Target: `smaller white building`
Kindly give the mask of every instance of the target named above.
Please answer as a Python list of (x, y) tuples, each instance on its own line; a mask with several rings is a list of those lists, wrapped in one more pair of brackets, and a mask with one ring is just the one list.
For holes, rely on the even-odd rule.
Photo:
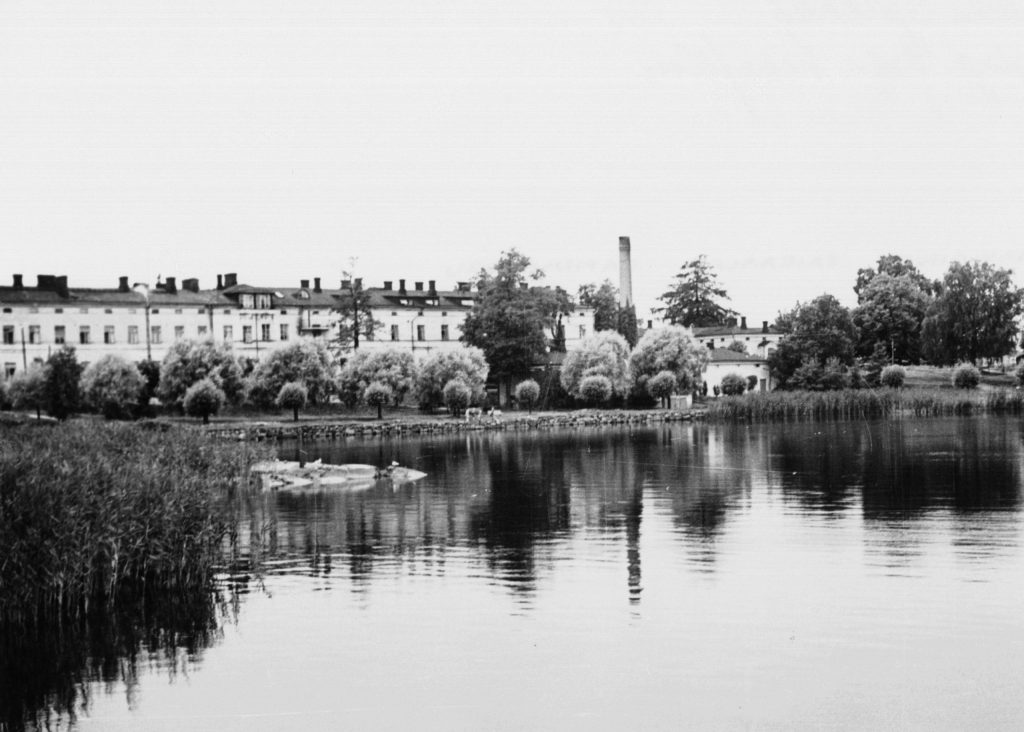
[(766, 359), (758, 355), (745, 354), (723, 348), (714, 348), (709, 351), (710, 360), (702, 378), (706, 382), (709, 396), (714, 395), (715, 387), (721, 388), (722, 379), (727, 375), (733, 373), (745, 379), (753, 376), (756, 380), (756, 386), (754, 390), (764, 392), (773, 390), (773, 386)]

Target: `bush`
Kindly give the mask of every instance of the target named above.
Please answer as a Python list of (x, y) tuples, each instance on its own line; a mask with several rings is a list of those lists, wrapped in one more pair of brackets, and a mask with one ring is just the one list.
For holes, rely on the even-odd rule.
[(980, 372), (974, 365), (964, 363), (957, 366), (953, 369), (951, 381), (954, 387), (960, 389), (972, 389), (977, 387), (980, 381)]
[(44, 374), (44, 400), (47, 411), (52, 416), (62, 421), (80, 410), (81, 404), (80, 382), (83, 368), (78, 361), (73, 348), (66, 346), (50, 356), (46, 363)]
[(758, 377), (752, 374), (747, 376), (747, 381), (746, 388), (748, 392), (753, 392), (757, 390), (758, 382)]
[(292, 381), (282, 385), (276, 397), (275, 402), (279, 408), (291, 409), (293, 412), (293, 421), (298, 421), (298, 410), (306, 406), (308, 398), (308, 391), (304, 383), (297, 381)]
[(473, 392), (469, 386), (464, 382), (458, 379), (453, 379), (446, 383), (443, 389), (443, 396), (444, 402), (454, 416), (458, 416), (460, 412), (469, 406), (473, 396)]
[(1024, 361), (1022, 361), (1017, 367), (1014, 373), (1016, 378), (1017, 384), (1020, 386), (1024, 386)]
[(740, 375), (735, 373), (729, 373), (722, 378), (721, 385), (721, 391), (725, 396), (739, 395), (743, 394), (746, 388), (746, 379)]
[(882, 369), (880, 376), (880, 382), (883, 386), (891, 388), (901, 388), (905, 382), (906, 376), (906, 371), (902, 366), (896, 365), (890, 365)]
[(611, 397), (613, 393), (613, 389), (611, 381), (607, 377), (599, 375), (592, 375), (584, 378), (581, 382), (579, 388), (580, 395), (588, 404), (597, 405), (606, 403)]
[(669, 406), (671, 395), (675, 393), (677, 386), (677, 381), (676, 376), (672, 371), (664, 370), (659, 372), (648, 380), (646, 386), (647, 392), (654, 398), (660, 400), (662, 407), (666, 408)]
[(13, 408), (17, 410), (34, 410), (38, 418), (41, 414), (41, 410), (46, 405), (46, 382), (45, 367), (34, 363), (29, 369), (16, 372), (14, 376), (7, 384), (7, 397)]
[(140, 396), (145, 387), (145, 379), (134, 364), (116, 355), (108, 354), (86, 368), (81, 381), (82, 393), (87, 404), (108, 419), (116, 419), (130, 417), (139, 404)]
[(7, 409), (10, 407), (10, 403), (8, 395), (8, 389), (6, 381), (0, 381), (0, 409)]
[(746, 354), (748, 352), (746, 343), (736, 340), (732, 340), (726, 347), (727, 350), (738, 353), (742, 354)]
[(377, 408), (377, 415), (378, 419), (382, 419), (382, 410), (383, 406), (395, 398), (392, 387), (378, 381), (374, 381), (368, 385), (364, 391), (364, 398), (367, 404)]
[(190, 386), (186, 392), (183, 401), (184, 410), (187, 415), (202, 418), (204, 424), (208, 424), (210, 416), (216, 414), (223, 406), (227, 400), (225, 393), (212, 379), (206, 378)]
[(516, 385), (514, 392), (514, 396), (518, 404), (526, 406), (529, 412), (532, 413), (532, 408), (537, 404), (540, 394), (540, 385), (535, 381), (531, 379), (523, 381)]

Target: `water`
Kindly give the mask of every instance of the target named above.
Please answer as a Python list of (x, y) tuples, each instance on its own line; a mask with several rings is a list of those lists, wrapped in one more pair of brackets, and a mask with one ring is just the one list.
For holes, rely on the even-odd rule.
[[(429, 473), (413, 486), (263, 496), (255, 531), (273, 552), (264, 577), (226, 577), (220, 598), (181, 618), (144, 613), (68, 640), (32, 639), (61, 664), (35, 661), (15, 693), (25, 708), (52, 707), (51, 727), (87, 730), (419, 729), (424, 730), (799, 728), (1019, 729), (1024, 723), (1024, 550), (1022, 546), (1022, 424), (1017, 420), (957, 419), (866, 424), (731, 426), (700, 425), (492, 434), (303, 446), (307, 457), (336, 462), (402, 463)], [(285, 445), (281, 456), (293, 459), (299, 446)]]

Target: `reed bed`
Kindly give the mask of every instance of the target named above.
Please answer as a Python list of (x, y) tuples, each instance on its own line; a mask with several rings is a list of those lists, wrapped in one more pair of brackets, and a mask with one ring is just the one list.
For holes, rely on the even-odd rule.
[(960, 390), (945, 388), (905, 389), (872, 389), (823, 392), (802, 391), (758, 393), (715, 399), (707, 404), (707, 418), (711, 420), (740, 422), (809, 421), (895, 418), (905, 416), (923, 417), (980, 414), (1024, 414), (1024, 392), (1009, 389), (973, 390)]
[(77, 617), (101, 605), (114, 606), (128, 597), (163, 591), (187, 592), (208, 585), (224, 557), (224, 546), (234, 532), (231, 503), (239, 489), (248, 487), (248, 467), (263, 456), (264, 447), (211, 440), (200, 431), (184, 427), (156, 433), (130, 424), (72, 423), (48, 429), (7, 429), (0, 433), (0, 622), (22, 622), (59, 617)]

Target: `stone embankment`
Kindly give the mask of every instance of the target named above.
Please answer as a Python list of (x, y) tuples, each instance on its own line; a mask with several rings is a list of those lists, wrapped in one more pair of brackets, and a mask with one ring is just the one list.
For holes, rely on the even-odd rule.
[(310, 440), (333, 440), (366, 437), (427, 435), (479, 431), (518, 431), (637, 424), (650, 424), (686, 421), (701, 415), (692, 411), (649, 410), (645, 411), (583, 411), (534, 415), (506, 415), (499, 419), (484, 418), (479, 421), (467, 421), (463, 419), (446, 419), (398, 420), (297, 423), (257, 422), (253, 423), (209, 425), (206, 430), (212, 435), (223, 439), (262, 441), (271, 441), (297, 439)]

